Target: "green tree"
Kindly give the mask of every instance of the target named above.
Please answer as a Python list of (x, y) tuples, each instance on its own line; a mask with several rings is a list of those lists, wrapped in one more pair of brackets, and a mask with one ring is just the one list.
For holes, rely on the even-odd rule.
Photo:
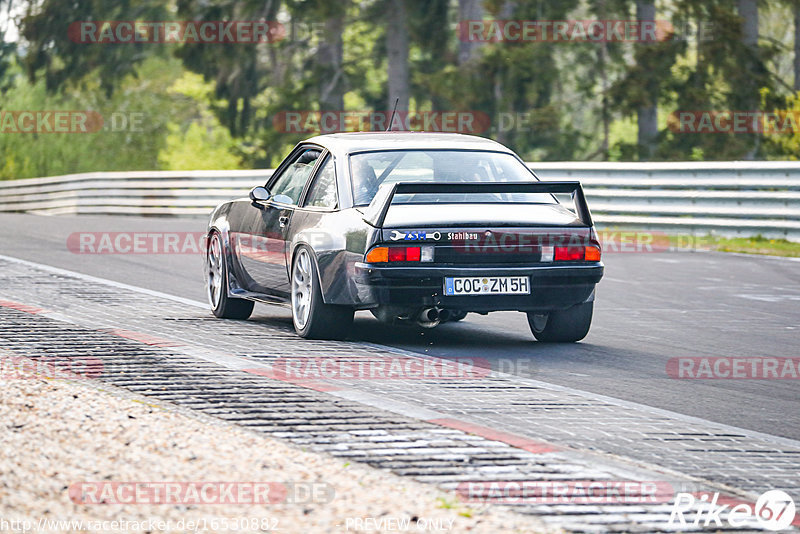
[(103, 129), (95, 133), (0, 133), (0, 179), (7, 179), (99, 171), (151, 170), (161, 168), (188, 168), (188, 159), (207, 168), (231, 168), (239, 166), (238, 152), (228, 132), (211, 112), (210, 97), (213, 89), (204, 86), (198, 78), (186, 79), (179, 60), (154, 57), (143, 61), (133, 73), (122, 79), (110, 97), (99, 83), (85, 83), (81, 89), (65, 88), (57, 92), (47, 91), (43, 78), (32, 84), (23, 76), (18, 76), (0, 104), (1, 111), (42, 110), (82, 110), (98, 112), (104, 119)]
[[(16, 44), (5, 40), (7, 31), (8, 30), (0, 25), (0, 97), (11, 87), (14, 76), (12, 76), (12, 68), (16, 62)], [(0, 0), (0, 15), (6, 8), (6, 17), (10, 16), (10, 10), (11, 4), (9, 0)]]
[(69, 83), (99, 81), (102, 87), (109, 95), (125, 77), (134, 73), (137, 64), (154, 54), (164, 54), (165, 47), (148, 43), (133, 42), (123, 45), (82, 43), (70, 30), (73, 24), (95, 21), (120, 21), (143, 20), (148, 21), (171, 20), (171, 12), (165, 3), (157, 0), (122, 0), (111, 2), (104, 0), (77, 0), (66, 2), (55, 0), (45, 0), (41, 2), (29, 2), (21, 23), (21, 35), (27, 42), (27, 49), (22, 61), (32, 81), (41, 76), (45, 80), (47, 91), (57, 91)]

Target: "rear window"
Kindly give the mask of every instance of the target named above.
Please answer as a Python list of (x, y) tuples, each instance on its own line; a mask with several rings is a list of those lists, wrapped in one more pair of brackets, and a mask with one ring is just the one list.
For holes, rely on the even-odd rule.
[[(443, 150), (408, 150), (359, 153), (350, 156), (350, 164), (354, 203), (357, 207), (370, 204), (381, 185), (402, 182), (489, 183), (531, 182), (536, 180), (527, 167), (512, 155), (498, 152)], [(394, 203), (503, 203), (507, 202), (526, 203), (555, 203), (554, 197), (545, 193), (481, 193), (475, 194), (450, 193), (446, 194), (410, 194), (396, 195)]]

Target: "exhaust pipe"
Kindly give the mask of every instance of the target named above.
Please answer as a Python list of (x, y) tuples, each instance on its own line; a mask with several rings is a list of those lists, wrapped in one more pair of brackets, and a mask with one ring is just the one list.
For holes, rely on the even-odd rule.
[(420, 326), (424, 328), (432, 328), (437, 327), (441, 320), (440, 315), (440, 311), (435, 307), (433, 308), (425, 308), (418, 314), (417, 321)]

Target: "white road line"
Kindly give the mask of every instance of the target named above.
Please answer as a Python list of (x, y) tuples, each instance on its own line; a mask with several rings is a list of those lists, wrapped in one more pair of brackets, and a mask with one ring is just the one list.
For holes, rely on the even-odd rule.
[(3, 260), (36, 268), (57, 274), (76, 278), (87, 281), (94, 282), (118, 288), (132, 291), (160, 298), (168, 299), (173, 301), (192, 306), (206, 309), (210, 309), (209, 304), (198, 301), (168, 294), (122, 283), (77, 272), (63, 269), (3, 255), (0, 255), (0, 260)]
[[(656, 416), (673, 418), (691, 424), (698, 424), (707, 425), (728, 433), (739, 434), (750, 438), (764, 440), (789, 447), (800, 448), (800, 441), (750, 430), (633, 402), (623, 400), (577, 389), (500, 372), (492, 371), (494, 376), (512, 379), (518, 382), (549, 390), (577, 394), (592, 400), (611, 404), (648, 413)], [(20, 264), (61, 275), (127, 290), (192, 306), (209, 309), (208, 304), (160, 292), (54, 267), (7, 256), (0, 254), (0, 260)], [(440, 360), (441, 358), (383, 345), (365, 342), (350, 342), (356, 345), (375, 348), (406, 356), (425, 359)]]
[(762, 254), (734, 253), (735, 252), (715, 252), (718, 254), (732, 255), (733, 256), (752, 259), (764, 259), (782, 261), (796, 262), (800, 262), (800, 257), (794, 257), (778, 256)]

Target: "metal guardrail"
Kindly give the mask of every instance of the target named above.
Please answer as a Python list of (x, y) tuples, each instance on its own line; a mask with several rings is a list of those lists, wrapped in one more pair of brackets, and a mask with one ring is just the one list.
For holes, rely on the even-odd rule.
[[(602, 227), (641, 228), (683, 233), (701, 233), (712, 232), (722, 235), (762, 235), (800, 240), (800, 162), (761, 162), (595, 163), (556, 162), (529, 164), (543, 180), (581, 180), (596, 223)], [(247, 171), (154, 171), (91, 173), (42, 178), (0, 181), (0, 212), (25, 212), (54, 215), (71, 214), (168, 216), (207, 215), (214, 206), (227, 199), (244, 196), (252, 186), (265, 183), (272, 170)]]
[(800, 162), (688, 162), (666, 163), (538, 163), (530, 165), (543, 180), (579, 179), (582, 183), (596, 223), (601, 226), (633, 227), (693, 234), (712, 232), (719, 235), (742, 236), (760, 235), (800, 240)]
[(192, 215), (208, 215), (214, 206), (228, 199), (244, 196), (254, 185), (266, 183), (273, 170), (256, 170), (252, 171), (152, 171), (89, 173), (42, 178), (0, 181), (0, 212), (24, 212), (54, 215), (72, 214), (169, 216)]

